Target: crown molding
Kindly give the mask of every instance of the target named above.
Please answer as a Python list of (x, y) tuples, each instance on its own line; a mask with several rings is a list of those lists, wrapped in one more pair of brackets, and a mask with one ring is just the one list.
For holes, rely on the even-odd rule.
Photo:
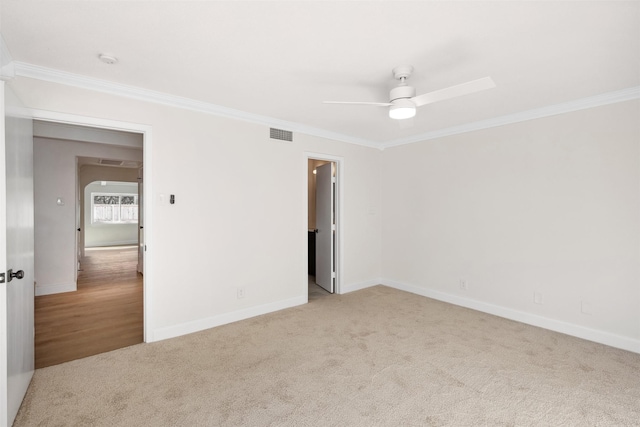
[(381, 144), (382, 149), (424, 141), (501, 126), (577, 111), (631, 100), (640, 99), (640, 86), (633, 87), (575, 100), (567, 102), (524, 111), (517, 113), (506, 115), (446, 128), (410, 137), (396, 140)]
[(62, 71), (14, 61), (15, 74), (22, 77), (31, 78), (89, 90), (96, 91), (129, 98), (218, 116), (288, 130), (293, 132), (375, 148), (379, 148), (378, 144), (362, 139), (301, 124), (246, 112), (196, 100), (111, 82)]
[[(16, 76), (31, 78), (134, 99), (218, 116), (287, 130), (312, 136), (359, 145), (382, 150), (393, 147), (506, 125), (631, 100), (640, 99), (640, 86), (637, 86), (553, 105), (451, 127), (381, 143), (288, 121), (250, 113), (196, 100), (120, 84), (20, 62), (12, 62), (2, 67), (3, 72), (10, 69)], [(9, 54), (3, 39), (0, 38), (3, 56)]]

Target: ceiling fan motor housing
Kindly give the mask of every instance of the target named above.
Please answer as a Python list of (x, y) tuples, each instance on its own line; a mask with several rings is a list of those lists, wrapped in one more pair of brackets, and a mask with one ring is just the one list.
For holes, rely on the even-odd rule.
[(407, 99), (415, 97), (415, 88), (408, 86), (399, 86), (392, 89), (390, 93), (390, 103), (398, 99)]

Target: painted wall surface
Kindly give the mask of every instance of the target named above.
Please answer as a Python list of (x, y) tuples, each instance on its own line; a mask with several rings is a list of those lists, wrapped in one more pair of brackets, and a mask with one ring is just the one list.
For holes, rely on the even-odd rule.
[[(385, 150), (382, 165), (382, 274), (386, 283), (415, 292), (581, 336), (640, 351), (640, 102), (632, 101), (403, 146)], [(461, 280), (465, 281), (467, 290), (461, 289)]]
[(93, 223), (91, 216), (91, 193), (122, 194), (138, 194), (137, 183), (124, 183), (120, 185), (109, 183), (103, 186), (99, 180), (86, 186), (84, 190), (83, 207), (84, 219), (85, 247), (96, 247), (107, 246), (128, 245), (137, 244), (138, 240), (138, 223), (126, 224), (107, 224)]
[[(245, 317), (254, 313), (307, 302), (307, 152), (321, 153), (344, 158), (344, 190), (343, 289), (377, 283), (380, 276), (380, 194), (379, 169), (381, 152), (375, 149), (299, 134), (294, 135), (295, 142), (290, 143), (269, 139), (269, 127), (219, 117), (26, 78), (16, 78), (10, 84), (30, 108), (148, 125), (152, 127), (151, 170), (152, 226), (145, 229), (148, 242), (145, 280), (150, 277), (151, 283), (145, 283), (151, 313), (148, 340), (165, 338)], [(245, 288), (245, 298), (237, 298), (237, 287)], [(168, 204), (169, 194), (176, 194), (176, 204)]]
[[(76, 290), (76, 223), (77, 156), (93, 157), (120, 158), (124, 160), (141, 160), (141, 151), (129, 148), (123, 148), (111, 145), (56, 140), (34, 137), (34, 146), (35, 264), (36, 295), (41, 295)], [(56, 205), (57, 198), (61, 198), (65, 205)]]
[[(153, 127), (152, 170), (152, 226), (149, 246), (151, 333), (147, 340), (166, 338), (307, 301), (307, 152), (344, 157), (343, 290), (378, 284), (380, 276), (385, 284), (594, 340), (640, 351), (640, 171), (640, 107), (637, 100), (379, 151), (369, 148), (296, 133), (294, 143), (270, 140), (268, 127), (39, 81), (21, 78), (9, 82), (25, 103), (31, 108), (149, 125)], [(168, 194), (176, 194), (176, 205), (168, 204)], [(237, 288), (245, 288), (245, 298), (237, 299)], [(462, 291), (459, 281), (464, 279), (467, 289)]]

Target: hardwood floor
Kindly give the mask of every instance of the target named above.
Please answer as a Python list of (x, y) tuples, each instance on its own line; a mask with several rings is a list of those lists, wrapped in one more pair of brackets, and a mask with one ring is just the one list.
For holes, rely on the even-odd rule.
[(35, 367), (40, 368), (109, 351), (143, 342), (143, 276), (137, 273), (137, 247), (124, 247), (122, 248), (95, 249), (87, 250), (78, 279), (78, 291), (35, 297)]

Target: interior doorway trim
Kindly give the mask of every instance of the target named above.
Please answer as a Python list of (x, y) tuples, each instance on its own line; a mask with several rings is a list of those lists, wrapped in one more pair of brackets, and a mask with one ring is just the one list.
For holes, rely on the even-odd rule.
[[(153, 195), (152, 184), (152, 126), (125, 122), (43, 110), (32, 109), (33, 120), (38, 120), (66, 124), (129, 132), (143, 134), (143, 179), (145, 186), (145, 194)], [(144, 342), (154, 342), (152, 319), (153, 319), (152, 294), (153, 273), (152, 262), (153, 214), (152, 197), (145, 197), (143, 201), (145, 236), (145, 248), (150, 248), (144, 252), (143, 275), (143, 326)]]
[[(304, 168), (305, 174), (304, 180), (305, 186), (305, 222), (307, 221), (308, 215), (308, 200), (309, 194), (307, 182), (308, 178), (308, 166), (309, 160), (318, 160), (334, 162), (336, 166), (336, 204), (335, 208), (336, 214), (336, 234), (337, 242), (336, 246), (335, 263), (336, 276), (335, 293), (342, 294), (344, 255), (343, 207), (344, 205), (344, 164), (345, 162), (343, 157), (320, 153), (309, 152), (305, 152), (304, 162), (305, 162)], [(308, 251), (308, 246), (305, 244), (305, 250)], [(305, 289), (307, 285), (307, 281), (305, 281)], [(308, 253), (305, 259), (308, 259)]]

